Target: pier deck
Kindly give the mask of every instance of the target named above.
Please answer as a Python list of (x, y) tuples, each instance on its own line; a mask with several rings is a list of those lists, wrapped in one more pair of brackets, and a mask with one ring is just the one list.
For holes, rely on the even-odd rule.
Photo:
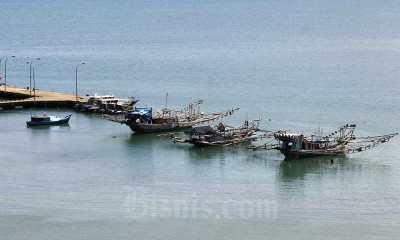
[[(23, 108), (35, 107), (42, 108), (73, 107), (76, 102), (76, 96), (73, 94), (57, 93), (59, 92), (40, 90), (36, 89), (34, 98), (34, 90), (30, 91), (29, 89), (12, 86), (7, 85), (6, 92), (3, 84), (0, 88), (0, 96), (10, 100), (0, 100), (0, 108), (4, 109)], [(83, 103), (86, 99), (78, 96), (78, 101)]]

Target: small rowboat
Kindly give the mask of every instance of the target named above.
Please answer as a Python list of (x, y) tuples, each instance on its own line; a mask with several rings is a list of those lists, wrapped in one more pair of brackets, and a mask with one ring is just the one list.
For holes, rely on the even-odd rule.
[(31, 121), (27, 121), (27, 126), (33, 126), (52, 125), (67, 124), (69, 121), (71, 117), (71, 114), (64, 117), (52, 116), (50, 116), (46, 114), (45, 114), (41, 116), (33, 116), (31, 117)]

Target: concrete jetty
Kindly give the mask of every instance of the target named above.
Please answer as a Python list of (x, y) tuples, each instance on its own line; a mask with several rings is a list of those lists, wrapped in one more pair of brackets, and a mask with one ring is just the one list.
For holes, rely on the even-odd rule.
[[(40, 108), (48, 108), (69, 107), (73, 107), (76, 102), (76, 96), (73, 94), (68, 94), (51, 91), (40, 90), (36, 89), (36, 91), (25, 88), (21, 88), (7, 85), (6, 92), (4, 84), (0, 86), (0, 96), (8, 100), (0, 100), (0, 108), (4, 109), (25, 108), (37, 107)], [(78, 97), (78, 102), (85, 102), (86, 98)]]

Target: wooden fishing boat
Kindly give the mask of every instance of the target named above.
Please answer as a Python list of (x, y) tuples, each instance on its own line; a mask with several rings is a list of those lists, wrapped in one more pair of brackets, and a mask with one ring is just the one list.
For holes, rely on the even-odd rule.
[(130, 127), (132, 131), (138, 134), (151, 133), (163, 132), (188, 129), (195, 125), (207, 123), (217, 120), (230, 115), (239, 108), (231, 109), (224, 112), (208, 114), (200, 111), (200, 107), (202, 102), (201, 100), (195, 103), (190, 103), (188, 107), (180, 110), (163, 109), (154, 113), (152, 108), (135, 108), (134, 110), (126, 112), (125, 116), (125, 120), (120, 122)]
[(268, 150), (275, 149), (279, 150), (285, 157), (285, 159), (301, 158), (319, 156), (336, 156), (359, 152), (369, 149), (387, 141), (398, 134), (394, 133), (380, 136), (366, 137), (356, 137), (354, 134), (356, 124), (346, 124), (335, 131), (325, 136), (315, 135), (305, 136), (304, 134), (284, 133), (278, 133), (274, 134), (274, 138), (278, 141), (278, 144), (266, 145), (262, 145), (257, 147), (253, 147), (254, 150), (260, 149), (264, 149)]
[(33, 116), (31, 117), (31, 121), (28, 121), (26, 122), (28, 127), (33, 126), (53, 125), (67, 124), (69, 121), (71, 117), (71, 114), (64, 117), (52, 116), (45, 114), (41, 115), (43, 116)]
[(260, 120), (255, 120), (253, 121), (247, 121), (242, 125), (234, 127), (227, 126), (222, 123), (215, 127), (207, 126), (195, 126), (189, 131), (184, 133), (188, 136), (188, 138), (182, 137), (177, 133), (173, 133), (160, 135), (161, 137), (172, 140), (179, 143), (188, 143), (198, 147), (217, 146), (226, 146), (235, 145), (256, 140), (258, 137), (254, 134), (259, 131), (258, 126)]

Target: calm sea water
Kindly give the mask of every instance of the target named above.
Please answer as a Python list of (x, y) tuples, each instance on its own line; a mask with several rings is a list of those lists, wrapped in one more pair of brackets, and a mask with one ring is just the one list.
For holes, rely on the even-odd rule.
[[(220, 1), (122, 1), (78, 1), (0, 0), (1, 14), (0, 56), (17, 56), (7, 61), (7, 84), (19, 86), (29, 86), (29, 66), (26, 62), (39, 57), (34, 65), (37, 88), (75, 93), (75, 67), (83, 61), (87, 65), (79, 67), (79, 94), (84, 95), (96, 92), (124, 97), (134, 96), (140, 99), (139, 106), (164, 107), (166, 92), (170, 107), (184, 107), (191, 99), (204, 99), (205, 110), (216, 111), (239, 106), (241, 110), (225, 121), (237, 125), (247, 118), (263, 118), (262, 129), (290, 129), (312, 134), (319, 127), (328, 132), (345, 123), (358, 123), (357, 133), (362, 136), (399, 132), (400, 84), (399, 76), (400, 50), (400, 4), (396, 1)], [(126, 126), (102, 120), (86, 114), (74, 113), (69, 125), (26, 129), (31, 110), (0, 111), (0, 239), (289, 239), (353, 239), (357, 238), (394, 239), (400, 234), (400, 154), (398, 137), (372, 150), (339, 158), (317, 158), (286, 162), (278, 152), (251, 152), (236, 148), (212, 148), (201, 150), (160, 140), (156, 135), (134, 136)], [(71, 110), (61, 109), (59, 115), (67, 114)], [(55, 110), (39, 110), (57, 114)]]

